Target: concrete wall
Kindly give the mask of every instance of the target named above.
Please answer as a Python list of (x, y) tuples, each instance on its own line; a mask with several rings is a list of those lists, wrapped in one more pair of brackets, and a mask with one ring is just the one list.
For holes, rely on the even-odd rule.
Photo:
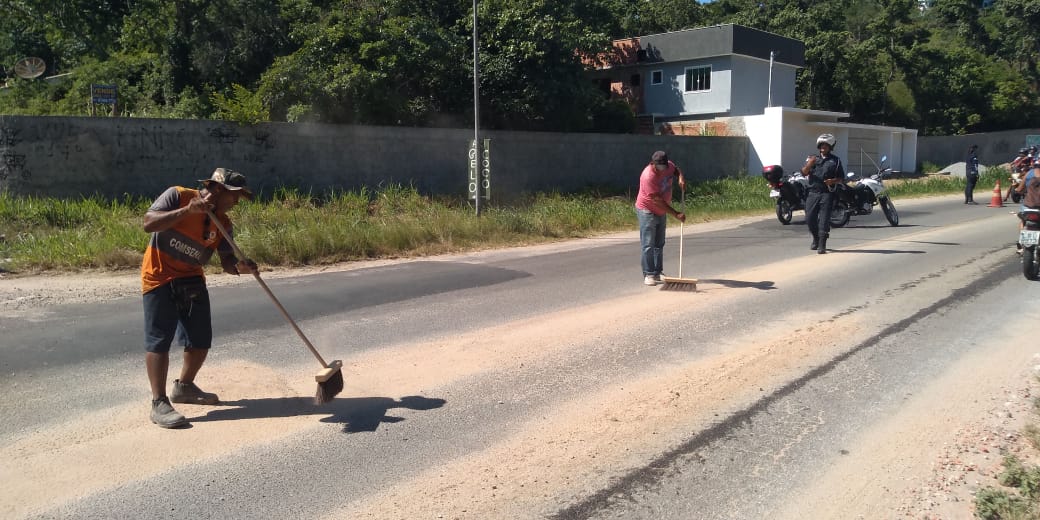
[(1018, 149), (1026, 147), (1026, 135), (1040, 135), (1040, 129), (1022, 129), (981, 134), (973, 134), (954, 136), (922, 136), (917, 139), (917, 157), (920, 162), (928, 162), (943, 167), (958, 162), (962, 162), (966, 159), (968, 147), (972, 144), (976, 144), (979, 148), (977, 152), (981, 164), (988, 165), (997, 165), (1010, 162), (1017, 154)]
[[(394, 183), (411, 184), (424, 193), (464, 195), (467, 189), (467, 151), (473, 130), (273, 123), (245, 126), (217, 121), (150, 119), (0, 116), (0, 190), (15, 193), (68, 198), (95, 193), (107, 196), (136, 195), (153, 197), (170, 185), (195, 186), (197, 179), (207, 178), (215, 167), (228, 167), (245, 172), (254, 191), (268, 193), (280, 186), (297, 187), (320, 194), (330, 189), (351, 190)], [(504, 132), (481, 132), (482, 138), (491, 138), (491, 200), (507, 200), (524, 192), (556, 190), (570, 193), (595, 185), (637, 190), (639, 173), (654, 150), (665, 149), (691, 179), (703, 180), (739, 174), (747, 167), (750, 144), (746, 137), (712, 137)]]

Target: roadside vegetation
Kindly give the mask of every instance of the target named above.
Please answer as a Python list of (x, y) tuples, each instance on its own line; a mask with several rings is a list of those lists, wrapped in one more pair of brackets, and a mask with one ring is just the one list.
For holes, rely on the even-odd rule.
[[(262, 265), (288, 267), (326, 264), (365, 259), (429, 255), (543, 242), (635, 229), (638, 224), (632, 209), (634, 193), (530, 194), (509, 205), (489, 204), (478, 219), (471, 205), (456, 198), (424, 196), (411, 187), (396, 185), (380, 189), (314, 194), (286, 188), (254, 201), (241, 203), (232, 213), (236, 226), (236, 240), (245, 252)], [(140, 221), (152, 200), (138, 197), (109, 200), (96, 196), (74, 200), (15, 196), (0, 192), (0, 271), (23, 274), (92, 269), (116, 270), (137, 268), (148, 239)], [(694, 223), (771, 212), (774, 204), (761, 176), (742, 176), (690, 184), (686, 197), (688, 222)], [(964, 179), (947, 176), (931, 176), (890, 183), (894, 198), (963, 192)], [(979, 191), (1008, 175), (1006, 170), (990, 169), (979, 182)]]
[(1040, 413), (1040, 397), (1033, 400), (1033, 414), (1021, 433), (1027, 442), (1032, 452), (1015, 455), (1010, 453), (1005, 454), (1002, 463), (1003, 470), (996, 477), (996, 486), (986, 486), (978, 490), (975, 495), (975, 516), (983, 520), (1040, 520), (1040, 467), (1036, 463), (1040, 455), (1040, 426), (1037, 422), (1037, 418)]

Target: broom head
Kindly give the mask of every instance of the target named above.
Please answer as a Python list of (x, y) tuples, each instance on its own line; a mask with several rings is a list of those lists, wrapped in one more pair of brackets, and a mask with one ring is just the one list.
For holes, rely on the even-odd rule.
[(328, 403), (338, 394), (343, 390), (344, 382), (342, 372), (342, 363), (339, 359), (328, 363), (328, 367), (316, 374), (315, 379), (318, 384), (314, 402), (318, 405)]
[(696, 291), (698, 279), (670, 277), (665, 276), (661, 278), (663, 283), (661, 290), (691, 291)]

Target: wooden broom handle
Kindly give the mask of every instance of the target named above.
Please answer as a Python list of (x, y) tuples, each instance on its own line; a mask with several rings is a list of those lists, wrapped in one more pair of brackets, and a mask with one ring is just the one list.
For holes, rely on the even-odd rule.
[[(257, 270), (253, 269), (251, 273), (281, 313), (322, 366), (327, 369), (329, 366), (309, 340), (260, 276)], [(236, 257), (241, 261), (246, 261), (247, 258), (232, 238), (223, 225), (210, 209), (207, 208), (207, 213), (211, 220), (216, 226), (220, 233), (233, 249)]]

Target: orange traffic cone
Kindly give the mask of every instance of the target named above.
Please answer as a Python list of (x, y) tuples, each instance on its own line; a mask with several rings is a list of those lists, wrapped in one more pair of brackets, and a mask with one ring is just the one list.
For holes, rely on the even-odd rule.
[(998, 178), (995, 185), (993, 191), (993, 195), (991, 201), (988, 205), (988, 207), (1003, 207), (1003, 200), (1001, 194), (1000, 180)]

